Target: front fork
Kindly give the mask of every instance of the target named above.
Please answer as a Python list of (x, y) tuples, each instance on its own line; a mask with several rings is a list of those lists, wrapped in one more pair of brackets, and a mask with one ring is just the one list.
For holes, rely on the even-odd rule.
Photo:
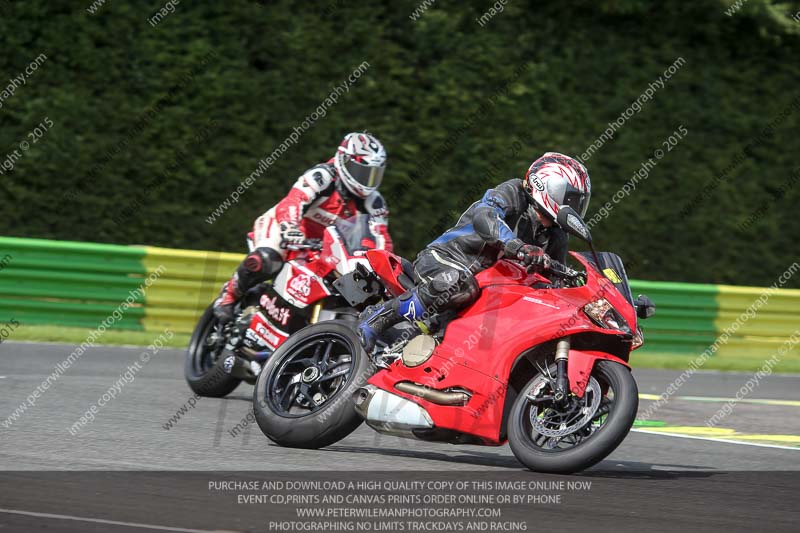
[(316, 324), (319, 320), (320, 314), (322, 310), (324, 302), (324, 298), (313, 305), (312, 314), (309, 320), (309, 324)]
[(570, 348), (570, 337), (568, 336), (559, 340), (556, 346), (555, 358), (556, 366), (556, 380), (554, 394), (554, 399), (556, 404), (561, 407), (566, 406), (570, 391), (567, 365)]

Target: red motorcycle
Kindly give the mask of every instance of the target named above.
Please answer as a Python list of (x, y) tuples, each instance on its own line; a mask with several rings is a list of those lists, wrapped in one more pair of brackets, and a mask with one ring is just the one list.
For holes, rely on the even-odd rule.
[[(302, 244), (288, 246), (286, 262), (273, 281), (257, 285), (245, 295), (235, 309), (233, 321), (222, 326), (216, 318), (210, 305), (202, 315), (193, 333), (185, 360), (185, 377), (191, 389), (201, 396), (223, 397), (233, 391), (242, 381), (254, 383), (265, 361), (295, 332), (310, 324), (333, 319), (356, 320), (358, 313), (338, 292), (334, 285), (336, 280), (368, 264), (365, 253), (374, 246), (374, 237), (369, 230), (368, 215), (359, 215), (348, 219), (341, 219), (327, 228), (322, 240), (309, 240)], [(248, 242), (251, 252), (254, 247), (250, 237)]]
[[(544, 274), (531, 272), (515, 261), (503, 260), (476, 275), (482, 291), (479, 300), (456, 316), (444, 317), (445, 323), (427, 322), (422, 328), (408, 323), (396, 327), (375, 353), (366, 355), (351, 324), (335, 321), (309, 326), (296, 334), (277, 350), (257, 380), (254, 395), (255, 416), (264, 434), (279, 445), (304, 448), (321, 448), (342, 439), (364, 421), (378, 432), (438, 442), (499, 446), (508, 441), (515, 456), (527, 467), (540, 472), (573, 473), (592, 466), (610, 454), (628, 434), (638, 410), (638, 391), (628, 364), (630, 352), (644, 343), (637, 319), (651, 316), (656, 308), (646, 296), (633, 299), (622, 261), (614, 253), (595, 253), (588, 227), (574, 210), (562, 206), (558, 224), (590, 244), (592, 253), (570, 253), (586, 269), (582, 273), (554, 262)], [(402, 294), (410, 283), (407, 261), (381, 250), (367, 252), (370, 269), (361, 268), (347, 276), (342, 296), (358, 309), (377, 299)]]

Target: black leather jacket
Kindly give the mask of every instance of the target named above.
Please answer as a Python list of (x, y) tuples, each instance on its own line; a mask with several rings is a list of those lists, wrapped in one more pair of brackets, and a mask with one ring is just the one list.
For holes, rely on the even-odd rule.
[(558, 226), (545, 227), (538, 220), (520, 179), (511, 179), (486, 192), (481, 200), (474, 203), (463, 213), (455, 225), (426, 247), (435, 250), (446, 258), (475, 273), (493, 265), (502, 255), (504, 245), (513, 238), (520, 238), (523, 242), (541, 247), (552, 258), (562, 263), (566, 260), (568, 235)]

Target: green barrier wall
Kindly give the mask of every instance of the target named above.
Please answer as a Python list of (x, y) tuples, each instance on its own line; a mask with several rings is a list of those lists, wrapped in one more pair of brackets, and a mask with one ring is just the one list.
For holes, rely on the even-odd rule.
[(685, 354), (699, 354), (717, 338), (715, 322), (719, 309), (717, 297), (719, 291), (716, 285), (691, 284), (671, 282), (653, 282), (631, 280), (631, 286), (634, 296), (645, 294), (655, 302), (657, 309), (655, 317), (640, 322), (645, 333), (645, 345), (642, 349), (648, 351), (666, 352)]
[[(31, 239), (0, 238), (0, 262), (3, 266), (0, 276), (0, 320), (14, 318), (23, 324), (52, 324), (94, 328), (116, 310), (142, 282), (146, 274), (143, 262), (145, 249), (132, 247)], [(119, 328), (142, 329), (141, 319), (144, 315), (144, 294), (137, 294), (131, 307), (114, 325)]]
[(109, 329), (162, 330), (167, 327), (177, 332), (190, 332), (199, 316), (241, 260), (241, 255), (156, 248), (0, 237), (0, 321), (15, 319), (22, 324), (43, 324), (95, 328), (104, 322)]
[[(197, 319), (242, 259), (242, 254), (180, 250), (141, 246), (124, 246), (0, 237), (0, 322), (15, 319), (23, 324), (47, 324), (93, 328), (105, 321), (110, 328), (148, 330), (171, 329), (176, 332), (191, 332)], [(648, 294), (658, 306), (656, 316), (642, 323), (645, 334), (644, 353), (699, 354), (715, 341), (726, 328), (735, 330), (714, 355), (718, 357), (764, 357), (776, 349), (800, 327), (800, 290), (766, 290), (761, 288), (641, 281), (631, 281), (634, 294)], [(755, 306), (753, 318), (744, 314), (748, 307)], [(119, 319), (108, 320), (116, 310)], [(129, 304), (119, 313), (123, 301)]]

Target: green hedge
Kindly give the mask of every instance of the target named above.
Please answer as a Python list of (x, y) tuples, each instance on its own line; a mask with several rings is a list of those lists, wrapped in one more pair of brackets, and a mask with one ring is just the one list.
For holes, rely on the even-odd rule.
[[(343, 132), (366, 128), (380, 136), (391, 152), (385, 192), (393, 212), (391, 229), (401, 253), (412, 255), (494, 181), (522, 174), (531, 160), (546, 149), (581, 154), (672, 62), (683, 56), (686, 65), (587, 162), (595, 185), (591, 213), (609, 199), (680, 124), (689, 134), (595, 229), (597, 243), (637, 262), (630, 275), (643, 279), (769, 285), (796, 257), (798, 186), (797, 134), (800, 128), (797, 109), (776, 121), (797, 96), (800, 62), (799, 25), (788, 17), (800, 4), (750, 0), (732, 17), (724, 13), (731, 3), (717, 0), (577, 0), (572, 2), (512, 0), (482, 28), (476, 21), (493, 2), (438, 0), (415, 23), (409, 17), (420, 1), (314, 2), (183, 2), (155, 28), (146, 22), (164, 2), (107, 2), (91, 15), (85, 10), (92, 2), (29, 1), (16, 3), (2, 1), (0, 80), (15, 76), (42, 52), (48, 58), (0, 109), (0, 160), (47, 116), (55, 126), (0, 178), (0, 234), (127, 244), (142, 243), (181, 248), (239, 250), (251, 221), (279, 199), (301, 170), (330, 157)], [(370, 65), (363, 77), (217, 222), (210, 226), (204, 218), (364, 60)], [(679, 213), (739, 156), (739, 161), (691, 213)]]

